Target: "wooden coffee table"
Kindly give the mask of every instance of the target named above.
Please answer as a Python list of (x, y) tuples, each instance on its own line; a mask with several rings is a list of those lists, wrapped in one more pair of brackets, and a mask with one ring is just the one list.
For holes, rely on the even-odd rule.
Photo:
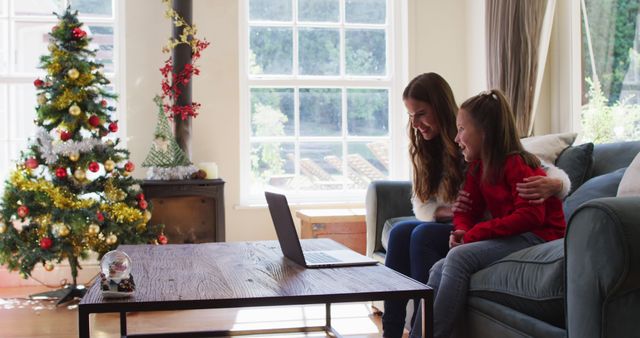
[[(103, 299), (99, 283), (94, 283), (79, 304), (79, 337), (90, 337), (89, 316), (93, 313), (120, 313), (121, 337), (203, 337), (271, 333), (323, 331), (341, 337), (331, 326), (330, 304), (334, 303), (400, 299), (421, 299), (423, 303), (423, 337), (432, 337), (432, 320), (433, 292), (429, 287), (381, 265), (324, 269), (307, 269), (283, 257), (278, 241), (259, 241), (255, 242), (242, 242), (166, 245), (162, 246), (146, 245), (121, 245), (118, 249), (125, 251), (133, 260), (132, 273), (138, 288), (132, 297), (121, 299)], [(230, 331), (226, 330), (155, 334), (143, 334), (127, 335), (127, 313), (145, 311), (169, 311), (199, 309), (292, 305), (326, 304), (326, 326), (277, 329)], [(305, 250), (345, 249), (342, 245), (330, 239), (310, 239), (301, 241)]]

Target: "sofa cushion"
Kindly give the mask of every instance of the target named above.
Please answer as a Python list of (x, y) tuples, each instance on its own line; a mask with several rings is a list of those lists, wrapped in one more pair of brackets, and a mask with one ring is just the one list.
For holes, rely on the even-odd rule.
[(389, 239), (389, 236), (392, 229), (396, 224), (402, 221), (415, 220), (417, 219), (413, 216), (402, 216), (404, 217), (399, 217), (388, 219), (384, 224), (381, 237), (381, 244), (385, 251), (386, 252)]
[(530, 137), (521, 139), (521, 142), (525, 150), (532, 153), (541, 159), (549, 163), (554, 163), (559, 155), (566, 147), (571, 146), (577, 137), (577, 133), (564, 133), (562, 134), (552, 134)]
[(640, 152), (634, 159), (629, 166), (625, 172), (622, 178), (618, 188), (617, 195), (619, 197), (632, 196), (636, 196), (640, 195)]
[(580, 205), (593, 199), (604, 197), (615, 197), (618, 191), (618, 187), (626, 169), (627, 168), (622, 168), (610, 173), (592, 178), (586, 182), (572, 194), (565, 199), (563, 206), (565, 217), (568, 223), (571, 216)]
[(471, 296), (487, 299), (546, 322), (558, 327), (564, 327), (564, 238), (541, 244), (515, 252), (495, 262), (486, 268), (474, 274), (471, 279), (469, 291)]
[(580, 145), (568, 147), (564, 149), (557, 159), (555, 165), (567, 173), (571, 182), (571, 188), (568, 195), (570, 195), (584, 183), (590, 177), (593, 164), (593, 150), (594, 146), (593, 143), (588, 143)]

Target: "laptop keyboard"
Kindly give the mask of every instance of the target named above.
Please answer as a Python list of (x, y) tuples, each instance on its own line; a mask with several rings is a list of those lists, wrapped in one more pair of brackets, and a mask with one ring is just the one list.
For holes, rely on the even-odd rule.
[(329, 263), (340, 262), (340, 260), (339, 260), (334, 257), (323, 252), (305, 252), (304, 255), (306, 261), (310, 263)]

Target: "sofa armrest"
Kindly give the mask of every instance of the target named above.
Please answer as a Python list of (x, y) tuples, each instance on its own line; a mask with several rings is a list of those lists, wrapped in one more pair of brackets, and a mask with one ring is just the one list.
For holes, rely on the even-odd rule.
[(366, 209), (367, 256), (372, 256), (374, 252), (383, 250), (381, 242), (381, 236), (384, 224), (390, 218), (413, 215), (411, 200), (412, 187), (410, 181), (374, 181), (369, 184), (366, 195), (366, 201), (365, 205)]
[(566, 273), (566, 298), (567, 332), (569, 338), (608, 337), (636, 337), (640, 331), (640, 322), (637, 318), (640, 308), (640, 196), (634, 197), (620, 197), (595, 199), (579, 207), (569, 221), (565, 241)]

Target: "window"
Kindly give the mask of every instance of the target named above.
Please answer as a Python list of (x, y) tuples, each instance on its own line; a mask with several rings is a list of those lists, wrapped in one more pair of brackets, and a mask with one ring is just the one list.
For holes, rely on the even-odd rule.
[(640, 0), (584, 0), (581, 7), (582, 21), (582, 131), (584, 140), (600, 143), (640, 139), (640, 24)]
[[(68, 4), (69, 0), (40, 0), (36, 1), (13, 0), (0, 0), (0, 180), (4, 182), (10, 171), (14, 168), (13, 163), (19, 158), (20, 152), (27, 149), (28, 139), (35, 135), (36, 127), (34, 123), (36, 102), (36, 92), (33, 82), (37, 77), (46, 75), (44, 71), (38, 68), (41, 55), (48, 54), (48, 33), (58, 20), (52, 13), (62, 13)], [(118, 62), (115, 6), (118, 0), (74, 0), (72, 8), (79, 10), (79, 19), (85, 24), (84, 28), (93, 39), (90, 48), (97, 49), (96, 59), (105, 65), (104, 71), (114, 87), (108, 89), (115, 92), (118, 88), (117, 66)], [(119, 123), (121, 127), (118, 134), (123, 134), (123, 123)], [(0, 192), (4, 187), (3, 183)]]
[(397, 89), (404, 81), (398, 62), (402, 60), (402, 50), (394, 22), (401, 22), (393, 16), (401, 11), (397, 2), (385, 0), (247, 0), (241, 13), (245, 43), (240, 45), (243, 58), (241, 74), (242, 122), (242, 202), (249, 204), (262, 201), (264, 190), (280, 190), (297, 202), (346, 201), (362, 201), (369, 181), (385, 179), (396, 174), (397, 167), (393, 165), (395, 134), (399, 131), (404, 136), (404, 126), (399, 128), (395, 116), (402, 115), (396, 103), (401, 94)]

